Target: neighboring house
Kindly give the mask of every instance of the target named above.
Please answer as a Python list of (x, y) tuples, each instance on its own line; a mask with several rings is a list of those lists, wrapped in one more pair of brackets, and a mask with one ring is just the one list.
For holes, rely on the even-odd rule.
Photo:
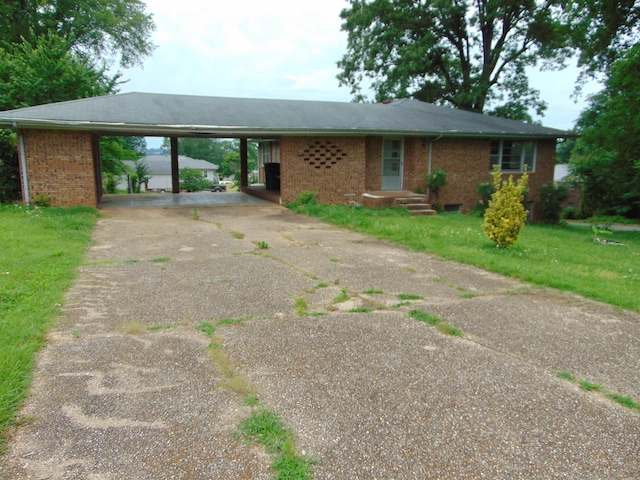
[[(39, 194), (49, 196), (53, 205), (99, 205), (102, 194), (98, 142), (101, 135), (130, 135), (170, 137), (172, 146), (171, 162), (175, 172), (178, 162), (177, 137), (239, 138), (241, 165), (240, 186), (243, 191), (252, 193), (247, 170), (247, 143), (249, 139), (260, 143), (261, 165), (279, 163), (277, 198), (285, 204), (296, 199), (303, 191), (315, 191), (320, 202), (338, 204), (372, 198), (381, 192), (389, 194), (424, 189), (424, 176), (440, 168), (447, 173), (447, 186), (440, 191), (440, 202), (449, 210), (472, 211), (478, 199), (477, 186), (491, 181), (491, 168), (497, 164), (503, 173), (519, 177), (526, 164), (530, 175), (529, 196), (534, 212), (540, 186), (553, 182), (556, 139), (576, 136), (570, 132), (404, 99), (375, 104), (210, 97), (133, 93), (126, 93), (0, 112), (0, 126), (16, 129), (19, 137), (24, 201), (28, 203)], [(179, 184), (172, 177), (172, 192), (179, 193)]]
[(581, 203), (580, 192), (575, 183), (570, 181), (571, 177), (570, 164), (556, 164), (554, 170), (554, 183), (557, 185), (563, 185), (568, 189), (569, 195), (568, 200), (563, 203), (562, 208), (572, 208), (577, 210), (580, 206)]
[[(142, 186), (141, 191), (172, 191), (172, 178), (171, 157), (168, 155), (149, 155), (138, 160), (146, 163), (149, 169), (149, 180)], [(219, 167), (213, 163), (203, 160), (199, 160), (184, 156), (178, 156), (178, 163), (179, 169), (186, 168), (193, 168), (201, 171), (204, 178), (213, 183), (219, 183), (219, 178), (216, 171)], [(123, 178), (116, 188), (124, 190), (128, 190), (128, 183), (127, 178)], [(135, 162), (131, 161), (124, 161), (125, 164), (133, 170), (135, 170)]]

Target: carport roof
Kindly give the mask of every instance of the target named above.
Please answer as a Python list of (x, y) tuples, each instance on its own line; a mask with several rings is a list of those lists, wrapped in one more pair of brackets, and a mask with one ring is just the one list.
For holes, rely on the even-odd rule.
[(373, 104), (337, 102), (215, 97), (145, 93), (125, 93), (50, 104), (0, 112), (0, 126), (16, 128), (52, 128), (126, 134), (171, 136), (267, 137), (281, 135), (394, 135), (555, 138), (573, 136), (571, 132), (444, 107), (409, 99)]

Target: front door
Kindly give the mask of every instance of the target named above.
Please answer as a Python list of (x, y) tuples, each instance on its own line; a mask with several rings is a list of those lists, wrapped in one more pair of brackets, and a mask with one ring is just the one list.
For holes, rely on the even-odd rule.
[(384, 139), (383, 144), (382, 175), (382, 179), (381, 190), (402, 190), (403, 186), (403, 143), (401, 139)]

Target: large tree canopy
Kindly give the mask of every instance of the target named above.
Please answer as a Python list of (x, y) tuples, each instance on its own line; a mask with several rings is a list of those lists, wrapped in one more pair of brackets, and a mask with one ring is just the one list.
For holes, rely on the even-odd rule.
[(640, 38), (638, 27), (640, 20), (640, 3), (636, 0), (576, 0), (569, 2), (565, 2), (568, 20), (571, 25), (571, 36), (573, 45), (579, 53), (579, 65), (583, 66), (588, 74), (607, 72), (614, 61), (622, 57), (628, 49), (639, 42)]
[(483, 112), (490, 106), (503, 116), (526, 118), (530, 106), (540, 111), (545, 108), (538, 93), (529, 86), (525, 68), (545, 61), (550, 66), (560, 66), (570, 52), (565, 47), (567, 31), (558, 19), (558, 7), (552, 3), (529, 1), (514, 2), (510, 0), (427, 0), (423, 1), (405, 0), (350, 0), (351, 8), (342, 11), (343, 29), (348, 32), (348, 51), (339, 63), (341, 84), (350, 86), (354, 94), (360, 94), (363, 79), (369, 79), (378, 101), (388, 97), (413, 97), (424, 101), (445, 104), (470, 111)]
[(25, 42), (35, 44), (36, 39), (42, 36), (53, 35), (63, 38), (71, 45), (76, 53), (82, 54), (95, 61), (100, 60), (107, 65), (114, 60), (122, 67), (128, 67), (139, 63), (152, 52), (154, 47), (150, 39), (151, 34), (155, 28), (151, 14), (146, 13), (144, 1), (138, 0), (2, 0), (0, 7), (0, 46), (5, 48)]
[(119, 75), (109, 77), (104, 68), (95, 67), (86, 57), (74, 54), (70, 51), (71, 47), (70, 42), (55, 35), (45, 35), (34, 40), (33, 44), (25, 42), (17, 45), (10, 50), (0, 49), (0, 110), (10, 109), (108, 94), (113, 92)]
[(347, 52), (338, 63), (340, 84), (350, 86), (357, 100), (363, 100), (363, 88), (372, 88), (378, 101), (391, 97), (410, 97), (429, 102), (449, 105), (462, 109), (519, 119), (528, 119), (531, 108), (540, 115), (546, 106), (537, 91), (529, 85), (526, 68), (536, 66), (549, 69), (563, 68), (567, 59), (580, 54), (581, 64), (595, 71), (606, 71), (609, 59), (616, 57), (634, 37), (640, 14), (634, 0), (521, 0), (350, 0), (351, 7), (342, 11), (343, 28), (348, 34)]
[(597, 212), (619, 214), (640, 218), (640, 45), (636, 45), (621, 58), (612, 64), (605, 89), (592, 97), (590, 107), (582, 114), (577, 126), (581, 136), (572, 152), (571, 162), (573, 171), (582, 183), (583, 191), (583, 211), (589, 215)]

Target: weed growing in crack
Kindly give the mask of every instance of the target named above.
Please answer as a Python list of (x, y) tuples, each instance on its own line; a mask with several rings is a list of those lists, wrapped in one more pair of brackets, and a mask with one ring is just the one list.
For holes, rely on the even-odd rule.
[(589, 391), (602, 392), (604, 388), (601, 384), (593, 383), (585, 380), (581, 380), (578, 382), (581, 389), (585, 391)]
[(382, 291), (384, 290), (371, 288), (372, 289), (368, 289), (363, 292), (365, 294), (381, 294), (385, 293)]
[(220, 320), (215, 324), (218, 326), (229, 325), (238, 324), (242, 323), (247, 320), (247, 318), (241, 317), (239, 318), (225, 318)]
[(464, 334), (463, 331), (446, 323), (438, 316), (421, 310), (411, 310), (408, 315), (414, 320), (426, 323), (431, 326), (433, 326), (441, 333), (452, 336), (464, 338)]
[(147, 327), (148, 332), (149, 331), (156, 331), (170, 329), (175, 328), (178, 326), (175, 324), (161, 324), (159, 325), (154, 325)]
[(568, 381), (572, 383), (577, 383), (583, 391), (601, 393), (607, 398), (626, 408), (640, 412), (640, 403), (636, 402), (632, 397), (615, 392), (609, 391), (606, 387), (601, 384), (590, 382), (586, 380), (577, 379), (573, 374), (565, 371), (558, 371), (556, 374), (557, 377)]
[(163, 263), (168, 262), (170, 261), (170, 257), (160, 257), (149, 260), (153, 263)]
[(209, 322), (203, 322), (198, 325), (197, 325), (196, 329), (204, 333), (206, 336), (211, 337), (214, 335), (215, 331), (215, 327)]
[(306, 316), (308, 312), (308, 305), (307, 300), (301, 297), (297, 297), (294, 302), (294, 307), (296, 311), (296, 315), (301, 316)]
[(263, 446), (272, 459), (271, 469), (276, 475), (276, 479), (287, 479), (310, 480), (314, 477), (312, 466), (317, 462), (311, 457), (300, 455), (296, 452), (295, 439), (292, 431), (284, 423), (279, 414), (254, 404), (252, 414), (242, 421), (239, 428), (239, 436), (244, 437), (247, 441)]
[(635, 410), (640, 410), (640, 404), (633, 399), (632, 397), (613, 392), (606, 393), (606, 397), (627, 408)]
[(420, 300), (424, 299), (424, 297), (420, 295), (414, 294), (398, 294), (397, 297), (400, 300)]
[(341, 303), (347, 301), (350, 297), (346, 289), (342, 289), (340, 294), (334, 298), (332, 302), (335, 303)]

